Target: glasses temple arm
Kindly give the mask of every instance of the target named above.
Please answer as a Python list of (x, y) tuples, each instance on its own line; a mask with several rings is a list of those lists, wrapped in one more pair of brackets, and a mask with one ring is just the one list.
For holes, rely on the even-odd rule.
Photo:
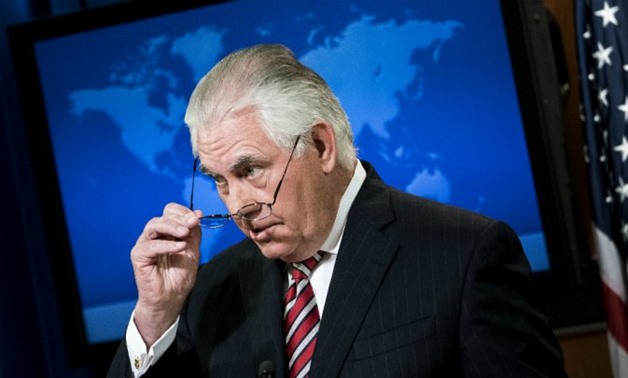
[(296, 149), (298, 143), (300, 139), (300, 135), (299, 135), (296, 140), (294, 144), (287, 163), (284, 169), (282, 176), (274, 193), (273, 197), (273, 201), (271, 204), (271, 206), (275, 204), (278, 194), (283, 182), (289, 165)]
[(197, 166), (199, 158), (197, 156), (194, 160), (193, 166), (193, 170), (191, 188), (190, 196), (189, 207), (190, 210), (194, 210), (193, 201), (194, 190), (195, 184), (195, 179)]

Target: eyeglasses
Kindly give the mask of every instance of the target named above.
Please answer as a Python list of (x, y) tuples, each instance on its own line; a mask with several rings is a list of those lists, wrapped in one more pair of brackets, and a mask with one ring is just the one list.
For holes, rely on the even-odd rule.
[[(300, 135), (295, 142), (280, 180), (274, 192), (272, 203), (262, 202), (253, 202), (240, 207), (235, 213), (219, 214), (212, 214), (201, 217), (200, 222), (201, 227), (212, 229), (223, 227), (229, 222), (231, 218), (237, 218), (252, 221), (257, 221), (262, 220), (270, 216), (278, 194), (286, 174), (289, 165), (300, 139)], [(190, 210), (194, 210), (193, 203), (195, 178), (199, 160), (198, 157), (194, 160), (191, 192), (190, 197)]]

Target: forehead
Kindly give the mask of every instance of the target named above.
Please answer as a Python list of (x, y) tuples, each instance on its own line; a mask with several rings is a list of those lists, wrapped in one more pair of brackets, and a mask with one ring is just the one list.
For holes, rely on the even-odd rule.
[(213, 171), (227, 168), (236, 161), (245, 158), (266, 159), (270, 160), (281, 153), (280, 148), (267, 136), (255, 111), (247, 110), (235, 114), (219, 122), (207, 129), (200, 129), (196, 136), (198, 154), (203, 166)]

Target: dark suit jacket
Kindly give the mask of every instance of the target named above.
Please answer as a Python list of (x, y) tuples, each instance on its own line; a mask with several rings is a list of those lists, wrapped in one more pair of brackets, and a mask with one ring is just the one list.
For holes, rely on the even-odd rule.
[[(529, 267), (517, 237), (507, 225), (479, 215), (400, 192), (385, 185), (367, 163), (367, 178), (351, 209), (332, 278), (309, 377), (502, 377), (565, 376), (560, 348), (543, 314), (543, 308), (530, 280)], [(246, 240), (223, 252), (200, 269), (198, 279), (181, 317), (177, 339), (163, 357), (148, 372), (147, 377), (256, 377), (262, 361), (272, 361), (276, 377), (285, 377), (287, 368), (282, 327), (282, 301), (284, 290), (284, 263), (265, 259), (252, 241)], [(122, 377), (131, 373), (124, 341), (111, 366), (110, 377)]]

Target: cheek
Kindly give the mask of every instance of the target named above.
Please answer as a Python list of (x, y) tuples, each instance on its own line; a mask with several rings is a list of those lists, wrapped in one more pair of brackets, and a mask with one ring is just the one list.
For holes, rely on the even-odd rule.
[(325, 192), (321, 188), (309, 187), (299, 191), (296, 195), (299, 205), (294, 207), (292, 213), (295, 219), (303, 236), (311, 237), (313, 235), (323, 232), (327, 225), (330, 214), (328, 200)]
[(327, 228), (330, 199), (327, 191), (324, 187), (324, 176), (320, 171), (320, 167), (312, 166), (295, 166), (296, 170), (290, 173), (280, 192), (275, 207), (278, 216), (291, 236), (301, 240), (315, 238)]

